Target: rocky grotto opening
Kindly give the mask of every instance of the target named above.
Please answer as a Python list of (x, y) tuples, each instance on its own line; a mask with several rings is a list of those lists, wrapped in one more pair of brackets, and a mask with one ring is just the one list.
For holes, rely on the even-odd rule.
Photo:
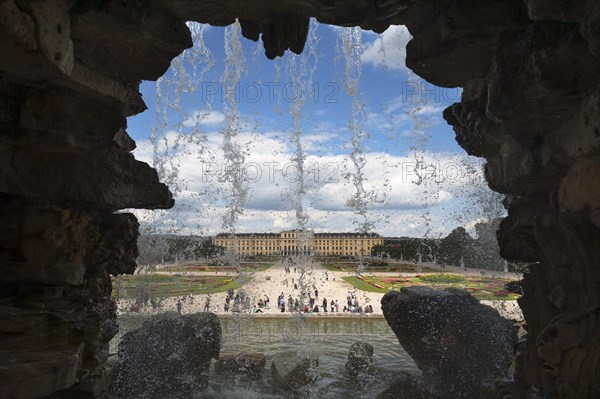
[[(490, 2), (350, 1), (218, 2), (177, 0), (93, 2), (8, 0), (0, 2), (0, 87), (1, 95), (0, 252), (0, 398), (174, 397), (281, 397), (592, 398), (600, 395), (598, 364), (599, 169), (598, 5), (593, 2), (514, 1)], [(518, 298), (519, 308), (499, 309), (503, 315), (521, 311), (526, 321), (518, 343), (515, 325), (480, 301)], [(456, 151), (436, 120), (442, 112), (462, 148), (485, 164)], [(473, 225), (477, 239), (452, 225), (476, 221), (480, 215), (493, 216), (493, 223)], [(148, 85), (141, 81), (157, 81), (154, 111), (132, 119), (150, 104)], [(445, 173), (469, 171), (469, 179), (451, 179), (441, 171), (450, 161), (460, 166)], [(521, 283), (502, 281), (508, 267), (524, 271)], [(403, 227), (423, 238), (389, 239)], [(416, 192), (399, 190), (407, 173)], [(473, 273), (473, 261), (496, 269)], [(441, 165), (434, 152), (450, 152)], [(221, 36), (220, 54), (209, 46)], [(419, 209), (417, 219), (409, 219), (407, 209)], [(431, 102), (431, 95), (445, 94), (444, 100)], [(195, 237), (218, 234), (209, 241)]]

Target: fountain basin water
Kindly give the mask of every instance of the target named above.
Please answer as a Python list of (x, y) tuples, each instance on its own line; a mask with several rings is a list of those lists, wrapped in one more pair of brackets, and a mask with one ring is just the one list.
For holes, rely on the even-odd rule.
[[(213, 364), (210, 371), (209, 386), (199, 394), (203, 398), (245, 398), (334, 398), (339, 399), (362, 398), (366, 399), (375, 398), (386, 386), (385, 382), (391, 375), (368, 375), (357, 377), (350, 377), (345, 369), (349, 348), (357, 339), (369, 342), (374, 348), (374, 366), (398, 372), (403, 371), (417, 375), (421, 374), (412, 360), (401, 347), (385, 319), (372, 317), (335, 318), (315, 317), (298, 318), (294, 317), (264, 317), (220, 316), (222, 335), (221, 355), (244, 353), (264, 353), (266, 358), (266, 366), (258, 375), (248, 376), (225, 373), (215, 373)], [(271, 365), (274, 354), (297, 349), (314, 351), (320, 355), (316, 381), (311, 385), (289, 392), (278, 392), (272, 388)], [(111, 353), (115, 353), (121, 336), (127, 332), (139, 327), (148, 316), (135, 315), (119, 317), (120, 332), (111, 343)]]

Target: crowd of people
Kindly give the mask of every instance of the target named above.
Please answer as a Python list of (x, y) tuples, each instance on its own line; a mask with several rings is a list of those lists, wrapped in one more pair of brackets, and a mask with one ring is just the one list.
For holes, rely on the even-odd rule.
[[(346, 304), (342, 307), (338, 299), (332, 299), (322, 298), (319, 302), (319, 292), (316, 287), (314, 290), (308, 289), (295, 295), (289, 294), (286, 296), (283, 291), (279, 295), (276, 302), (276, 306), (280, 313), (291, 312), (318, 313), (373, 313), (373, 307), (369, 304), (363, 307), (359, 302), (354, 292), (349, 291), (346, 300)], [(264, 313), (265, 309), (270, 309), (270, 298), (266, 295), (256, 298), (252, 298), (241, 288), (237, 293), (231, 288), (227, 293), (223, 309), (226, 312), (238, 313), (242, 312), (257, 313)], [(298, 285), (294, 282), (294, 291), (298, 290)], [(208, 298), (205, 307), (211, 303)], [(289, 272), (286, 267), (286, 274)]]
[[(189, 296), (186, 296), (178, 297), (176, 303), (176, 308), (178, 313), (181, 314), (182, 312), (183, 305), (187, 302), (189, 302), (189, 304), (193, 304), (194, 302), (194, 298), (192, 294), (189, 294)], [(158, 310), (157, 309), (157, 306), (155, 302), (152, 302), (152, 306), (154, 311)]]
[[(286, 288), (280, 292), (275, 303), (276, 308), (279, 313), (293, 312), (316, 313), (373, 313), (373, 307), (367, 304), (363, 307), (353, 291), (348, 291), (345, 305), (338, 299), (319, 298), (319, 291), (314, 281), (307, 285), (303, 269), (298, 268), (296, 260), (291, 257), (283, 259), (285, 277), (280, 283)], [(271, 308), (268, 295), (250, 296), (242, 288), (236, 292), (231, 288), (227, 293), (223, 309), (225, 312), (240, 313), (238, 312), (263, 313)], [(328, 271), (321, 271), (320, 280), (324, 283), (335, 280), (335, 273), (331, 277)], [(288, 288), (293, 288), (292, 292), (284, 293)], [(269, 275), (266, 280), (272, 281)]]
[[(231, 309), (231, 313), (232, 312), (238, 313), (244, 310), (250, 309), (252, 301), (249, 295), (246, 294), (245, 291), (240, 289), (236, 294), (233, 289), (229, 289), (226, 296), (223, 310), (228, 313)], [(269, 302), (268, 301), (268, 297), (264, 298)]]
[[(292, 257), (282, 260), (285, 277), (275, 275), (265, 277), (271, 285), (270, 289), (265, 289), (260, 295), (256, 295), (253, 290), (245, 288), (229, 289), (226, 294), (222, 309), (226, 313), (289, 313), (293, 312), (316, 313), (373, 313), (373, 307), (369, 304), (360, 304), (354, 291), (348, 290), (346, 301), (335, 299), (327, 299), (319, 292), (319, 288), (326, 289), (335, 279), (335, 274), (322, 269), (316, 274), (310, 265), (308, 269), (299, 267), (297, 261)], [(178, 313), (182, 313), (186, 305), (193, 305), (195, 297), (191, 294), (174, 298), (174, 306)], [(197, 311), (201, 309), (205, 312), (215, 311), (211, 294), (206, 294)], [(280, 283), (283, 287), (275, 302), (272, 306), (269, 296), (264, 292), (273, 293), (273, 284)], [(149, 301), (154, 312), (163, 306), (163, 300), (159, 301), (152, 297)], [(135, 302), (128, 311), (139, 313), (143, 305)], [(192, 311), (198, 307), (195, 306), (187, 306), (187, 310)], [(326, 294), (331, 294), (333, 290), (325, 290)]]

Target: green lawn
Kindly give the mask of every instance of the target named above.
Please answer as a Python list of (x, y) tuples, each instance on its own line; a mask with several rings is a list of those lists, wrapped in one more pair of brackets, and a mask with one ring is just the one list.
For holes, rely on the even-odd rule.
[[(399, 290), (403, 287), (414, 286), (429, 286), (433, 288), (442, 289), (450, 287), (466, 289), (472, 295), (479, 300), (515, 300), (520, 296), (505, 290), (504, 284), (512, 280), (497, 278), (470, 276), (465, 276), (447, 273), (436, 273), (434, 274), (425, 274), (406, 277), (396, 277), (374, 276), (365, 277), (362, 281), (357, 276), (343, 277), (343, 279), (357, 289), (370, 292), (384, 293), (393, 290)], [(375, 286), (372, 284), (378, 284), (381, 288)]]
[[(365, 271), (377, 273), (378, 272), (391, 272), (406, 273), (429, 272), (434, 272), (438, 270), (423, 266), (419, 267), (413, 264), (399, 263), (391, 263), (386, 266), (366, 266)], [(323, 267), (330, 271), (334, 271), (353, 272), (357, 270), (358, 265), (358, 261), (345, 261), (329, 262), (322, 263)]]
[[(230, 272), (235, 273), (240, 269), (236, 266), (214, 266), (206, 264), (187, 264), (183, 265), (175, 265), (164, 268), (163, 270), (171, 272), (177, 272), (181, 273), (190, 272)], [(242, 262), (240, 266), (243, 272), (264, 271), (270, 268), (273, 263), (263, 262)]]
[(341, 269), (333, 265), (333, 264), (329, 262), (325, 262), (321, 265), (326, 269), (330, 271), (340, 271)]
[(351, 276), (347, 277), (343, 277), (343, 280), (352, 285), (356, 289), (369, 292), (384, 293), (388, 291), (388, 289), (381, 289), (373, 286), (364, 281), (362, 281), (355, 276)]
[(190, 295), (208, 294), (227, 291), (229, 289), (238, 289), (247, 281), (243, 281), (235, 276), (189, 276), (154, 274), (143, 274), (145, 275), (122, 276), (116, 279), (113, 284), (113, 297), (120, 299), (128, 299), (144, 297), (166, 297)]

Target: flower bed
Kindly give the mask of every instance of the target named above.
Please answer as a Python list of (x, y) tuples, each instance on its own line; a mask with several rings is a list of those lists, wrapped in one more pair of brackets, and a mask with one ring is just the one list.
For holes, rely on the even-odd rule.
[(410, 279), (402, 278), (382, 278), (381, 281), (382, 283), (394, 285), (395, 284), (410, 283), (411, 281)]
[(175, 274), (141, 274), (143, 275), (124, 276), (114, 279), (113, 290), (113, 294), (114, 298), (167, 297), (194, 294), (194, 295), (221, 292), (226, 291), (231, 288), (236, 289), (242, 284), (236, 276), (183, 276)]
[(393, 277), (373, 276), (366, 277), (361, 276), (349, 277), (344, 277), (344, 279), (358, 289), (375, 292), (386, 292), (390, 290), (399, 290), (403, 287), (416, 286), (432, 286), (437, 289), (442, 289), (450, 287), (458, 288), (462, 288), (466, 290), (478, 299), (499, 300), (514, 300), (520, 296), (507, 290), (504, 286), (508, 280), (497, 278), (473, 278), (460, 275), (448, 274), (440, 276), (441, 272), (435, 275), (427, 274), (419, 274), (412, 277), (403, 277), (397, 278)]

